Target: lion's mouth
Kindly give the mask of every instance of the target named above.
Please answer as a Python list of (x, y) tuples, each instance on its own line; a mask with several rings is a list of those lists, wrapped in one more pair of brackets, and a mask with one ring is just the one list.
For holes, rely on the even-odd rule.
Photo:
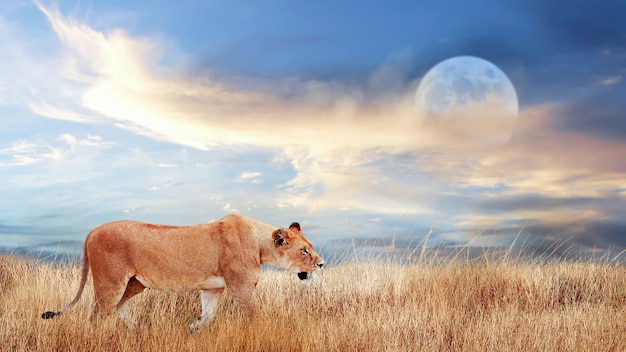
[(297, 275), (300, 280), (308, 280), (312, 278), (312, 273), (310, 272), (299, 272)]

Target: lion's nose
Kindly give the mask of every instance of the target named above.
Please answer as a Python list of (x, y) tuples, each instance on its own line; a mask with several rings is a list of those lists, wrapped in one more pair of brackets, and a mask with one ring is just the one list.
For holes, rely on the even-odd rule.
[(316, 263), (316, 266), (321, 269), (324, 265), (324, 262), (319, 262), (321, 263)]

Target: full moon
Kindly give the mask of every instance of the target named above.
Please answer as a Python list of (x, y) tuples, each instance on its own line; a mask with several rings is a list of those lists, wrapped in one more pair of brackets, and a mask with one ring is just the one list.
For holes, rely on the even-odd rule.
[(518, 101), (516, 92), (513, 85), (507, 76), (498, 67), (486, 60), (470, 56), (459, 56), (442, 61), (429, 70), (422, 79), (417, 89), (415, 103), (418, 110), (429, 115), (451, 115), (460, 116), (476, 108), (490, 108), (491, 113), (507, 117), (516, 117), (518, 113)]

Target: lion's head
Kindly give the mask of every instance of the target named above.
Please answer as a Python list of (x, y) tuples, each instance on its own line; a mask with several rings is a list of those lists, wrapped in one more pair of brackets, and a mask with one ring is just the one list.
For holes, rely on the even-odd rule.
[(276, 230), (271, 234), (274, 240), (274, 244), (279, 257), (280, 266), (284, 269), (296, 273), (301, 280), (308, 280), (312, 278), (313, 271), (323, 268), (324, 264), (323, 260), (314, 249), (312, 244), (302, 233), (299, 223), (293, 222), (288, 229), (281, 228)]

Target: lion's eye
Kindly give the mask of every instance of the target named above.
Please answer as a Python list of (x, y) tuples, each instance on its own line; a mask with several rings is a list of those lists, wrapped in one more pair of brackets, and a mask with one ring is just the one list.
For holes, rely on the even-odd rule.
[(303, 250), (302, 248), (302, 253), (305, 254), (309, 254), (309, 253), (308, 249), (304, 248)]

